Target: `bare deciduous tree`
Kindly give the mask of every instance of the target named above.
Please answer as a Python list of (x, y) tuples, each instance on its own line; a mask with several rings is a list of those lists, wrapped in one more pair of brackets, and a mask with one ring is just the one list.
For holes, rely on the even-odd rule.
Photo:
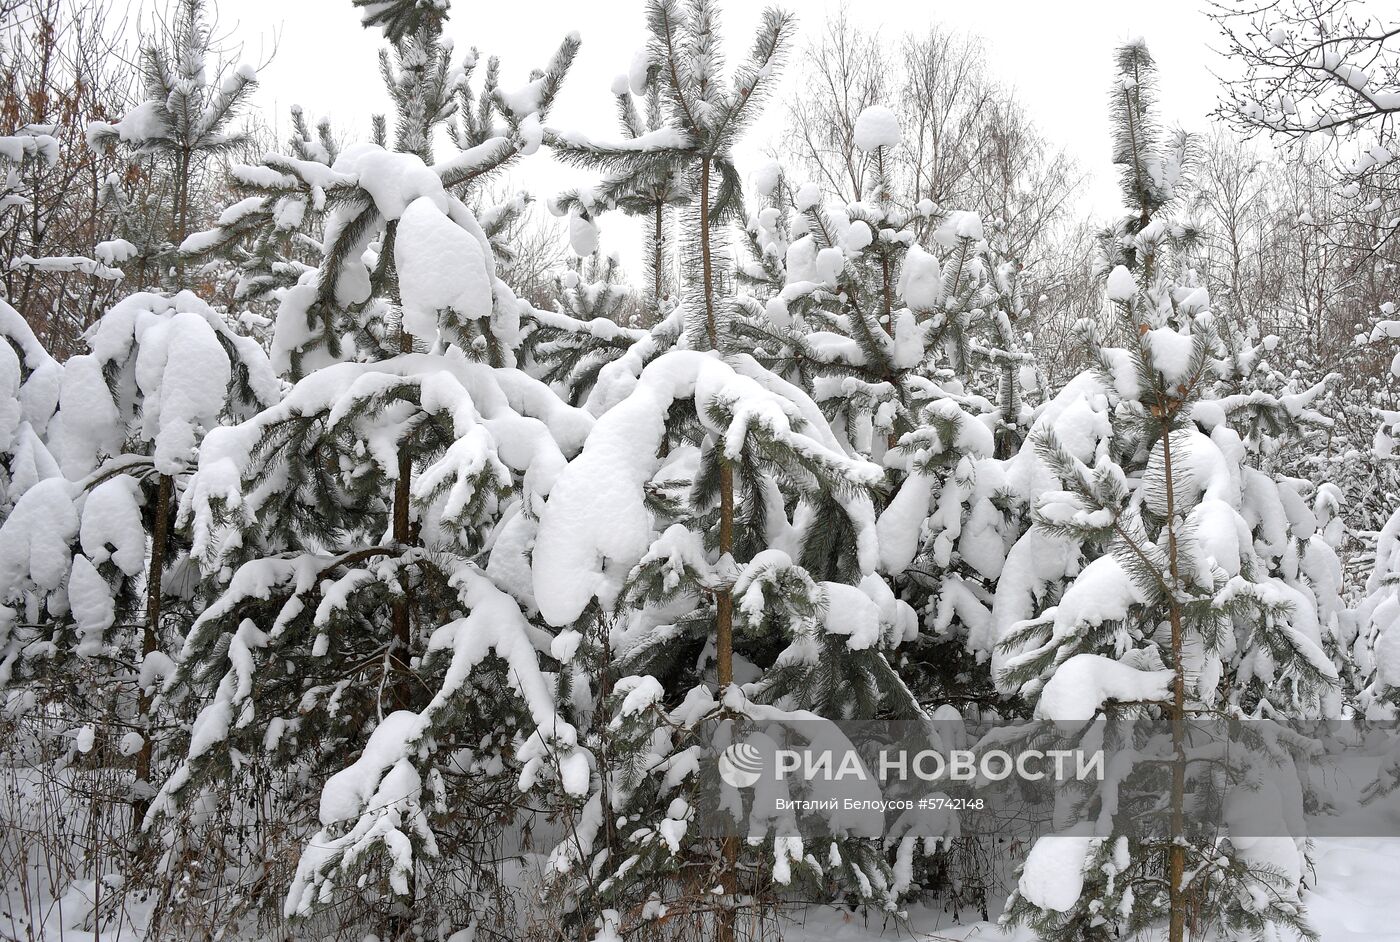
[(1081, 178), (1070, 159), (1044, 139), (1012, 91), (988, 77), (994, 73), (980, 40), (935, 26), (923, 34), (906, 34), (895, 43), (854, 26), (844, 10), (837, 12), (800, 53), (800, 67), (807, 80), (786, 102), (782, 151), (799, 175), (806, 175), (845, 201), (859, 200), (865, 192), (868, 163), (855, 146), (855, 124), (862, 111), (874, 104), (890, 104), (902, 120), (903, 145), (895, 150), (889, 174), (894, 202), (907, 210), (926, 200), (941, 207), (973, 210), (989, 222), (988, 233), (1000, 253), (1026, 264), (1037, 253), (1036, 243), (1064, 218)]
[[(119, 41), (125, 27), (104, 2), (81, 8), (56, 0), (36, 0), (8, 12), (0, 8), (0, 134), (28, 130), (45, 133), (57, 143), (56, 159), (27, 161), (15, 173), (16, 196), (0, 207), (0, 279), (6, 299), (31, 323), (50, 350), (60, 357), (68, 352), (81, 331), (112, 298), (117, 284), (78, 271), (15, 261), (92, 255), (95, 244), (107, 238), (101, 192), (108, 175), (122, 172), (120, 161), (91, 152), (84, 139), (87, 121), (114, 117), (131, 101), (131, 79), (121, 66)], [(136, 175), (122, 180), (124, 185), (136, 185)]]

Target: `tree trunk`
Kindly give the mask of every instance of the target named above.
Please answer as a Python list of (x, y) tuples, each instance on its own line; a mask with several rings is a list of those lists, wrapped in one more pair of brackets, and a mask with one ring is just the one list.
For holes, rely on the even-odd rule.
[[(721, 351), (718, 323), (715, 308), (713, 266), (709, 212), (710, 158), (702, 158), (699, 200), (700, 244), (707, 338), (712, 349)], [(725, 836), (721, 848), (721, 886), (724, 892), (716, 917), (715, 942), (734, 942), (736, 917), (734, 902), (737, 886), (738, 842), (735, 836)], [(721, 585), (716, 594), (716, 679), (721, 699), (733, 681), (733, 600), (729, 585)], [(734, 502), (732, 467), (721, 453), (720, 461), (720, 500), (719, 545), (721, 560), (726, 560), (733, 551)]]
[[(717, 683), (721, 698), (733, 681), (733, 596), (727, 584), (720, 587), (716, 597), (716, 662)], [(721, 850), (722, 871), (721, 880), (725, 898), (718, 914), (715, 942), (734, 942), (736, 914), (733, 903), (737, 888), (738, 838), (731, 835), (723, 839)], [(733, 477), (732, 466), (721, 458), (720, 477), (720, 515), (719, 546), (722, 560), (731, 556), (733, 547)]]
[[(388, 686), (389, 705), (392, 711), (413, 709), (413, 679), (409, 671), (410, 656), (412, 648), (412, 631), (410, 613), (411, 589), (402, 567), (400, 573), (400, 592), (391, 603), (390, 668), (394, 670), (394, 676)], [(399, 547), (408, 547), (413, 541), (409, 509), (412, 466), (412, 456), (406, 441), (399, 444), (392, 516), (392, 538)], [(416, 896), (416, 872), (409, 872), (407, 901), (397, 898), (390, 900), (386, 930), (387, 939), (396, 942), (412, 938)], [(406, 329), (400, 329), (400, 354), (413, 352), (413, 339)]]
[(177, 229), (174, 241), (176, 252), (175, 256), (176, 268), (176, 285), (180, 290), (188, 287), (185, 281), (185, 261), (179, 249), (188, 234), (188, 211), (190, 162), (191, 156), (189, 150), (181, 150), (177, 172)]
[[(410, 709), (412, 697), (411, 678), (407, 675), (411, 648), (410, 587), (400, 571), (401, 593), (393, 600), (391, 613), (392, 627), (392, 657), (401, 663), (397, 678), (390, 686), (390, 698), (392, 710)], [(395, 485), (392, 525), (392, 533), (395, 544), (407, 547), (412, 541), (409, 508), (412, 465), (410, 449), (401, 441), (398, 454), (398, 473)], [(405, 330), (400, 331), (400, 353), (412, 353), (412, 336)]]
[[(159, 649), (162, 596), (162, 578), (168, 534), (168, 519), (173, 490), (173, 477), (161, 473), (159, 477), (152, 533), (152, 543), (147, 580), (147, 616), (143, 631), (141, 647), (142, 660)], [(137, 724), (143, 734), (143, 744), (137, 756), (136, 779), (138, 789), (150, 780), (153, 755), (152, 728), (150, 713), (153, 696), (143, 688), (138, 691), (138, 711)], [(148, 803), (144, 795), (138, 794), (132, 801), (134, 823), (138, 828), (148, 809)]]
[(711, 167), (711, 160), (707, 157), (702, 159), (701, 164), (699, 203), (699, 235), (702, 269), (702, 287), (705, 309), (707, 338), (712, 349), (720, 350), (717, 318), (715, 308), (712, 249), (710, 242), (709, 194)]
[(653, 256), (652, 262), (653, 272), (653, 302), (651, 316), (649, 322), (642, 325), (649, 329), (661, 320), (664, 274), (664, 247), (663, 240), (664, 204), (658, 200), (654, 211)]
[[(705, 306), (707, 338), (712, 349), (719, 351), (721, 347), (714, 301), (713, 263), (710, 240), (709, 211), (710, 158), (703, 158), (701, 164), (700, 192), (699, 197), (700, 247), (702, 266), (702, 288)], [(716, 644), (717, 682), (721, 692), (732, 682), (732, 635), (733, 599), (726, 587), (716, 595)], [(733, 548), (734, 504), (732, 468), (722, 454), (718, 459), (720, 463), (720, 498), (719, 549), (722, 558), (729, 555)]]
[(1182, 885), (1185, 873), (1186, 855), (1184, 832), (1185, 767), (1185, 691), (1182, 659), (1183, 643), (1183, 629), (1180, 604), (1175, 596), (1179, 588), (1174, 491), (1170, 438), (1170, 418), (1164, 418), (1163, 427), (1164, 470), (1166, 490), (1169, 564), (1173, 597), (1169, 601), (1172, 667), (1175, 672), (1172, 691), (1171, 721), (1173, 748), (1172, 776), (1170, 800), (1170, 845), (1168, 849), (1169, 913), (1169, 942), (1184, 942), (1187, 910), (1186, 894)]

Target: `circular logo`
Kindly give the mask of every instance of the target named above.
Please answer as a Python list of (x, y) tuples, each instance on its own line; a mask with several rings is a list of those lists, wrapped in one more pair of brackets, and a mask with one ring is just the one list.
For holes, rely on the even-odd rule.
[(725, 784), (737, 788), (748, 788), (753, 786), (760, 777), (763, 766), (762, 752), (753, 744), (747, 742), (733, 743), (723, 751), (718, 760), (718, 769), (720, 777)]

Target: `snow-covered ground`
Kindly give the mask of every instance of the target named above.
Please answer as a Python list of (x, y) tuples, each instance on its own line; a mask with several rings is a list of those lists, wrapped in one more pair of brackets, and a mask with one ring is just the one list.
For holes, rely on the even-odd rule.
[[(1400, 863), (1400, 838), (1317, 838), (1312, 849), (1314, 872), (1304, 897), (1312, 923), (1324, 942), (1400, 942), (1400, 901), (1395, 874)], [(1005, 932), (993, 922), (957, 918), (940, 907), (911, 906), (904, 919), (882, 922), (880, 917), (828, 906), (816, 906), (784, 914), (778, 931), (783, 942), (1025, 942), (1035, 941), (1035, 934), (1026, 928)], [(120, 892), (110, 875), (100, 884), (85, 879), (71, 885), (61, 898), (47, 902), (32, 942), (139, 942), (150, 919), (153, 902), (140, 900), (131, 893), (123, 905), (128, 918), (109, 922), (103, 931), (94, 932), (90, 920), (96, 902)], [(29, 939), (20, 923), (0, 918), (0, 940)], [(22, 913), (24, 903), (13, 894), (18, 885), (11, 884), (1, 907)], [(1140, 942), (1156, 942), (1165, 932), (1141, 937)], [(248, 935), (243, 942), (262, 942)]]
[(1316, 841), (1314, 852), (1316, 874), (1315, 887), (1304, 896), (1315, 926), (1323, 940), (1400, 940), (1400, 879), (1396, 876), (1400, 863), (1400, 838), (1327, 838)]
[[(1400, 883), (1396, 876), (1400, 866), (1400, 838), (1357, 838), (1317, 838), (1312, 851), (1315, 873), (1304, 896), (1314, 927), (1324, 942), (1392, 942), (1400, 939)], [(786, 927), (783, 939), (805, 942), (868, 942), (900, 939), (921, 942), (1034, 942), (1036, 935), (1025, 928), (1007, 933), (991, 922), (957, 922), (943, 910), (912, 908), (906, 922), (883, 925), (858, 913), (827, 907), (814, 907)], [(1165, 937), (1165, 930), (1157, 936), (1144, 936), (1141, 942)]]

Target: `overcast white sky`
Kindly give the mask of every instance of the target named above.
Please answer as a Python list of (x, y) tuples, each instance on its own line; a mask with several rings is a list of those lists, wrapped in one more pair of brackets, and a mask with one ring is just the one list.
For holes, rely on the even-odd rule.
[[(1014, 87), (1050, 140), (1063, 145), (1089, 175), (1083, 205), (1097, 216), (1117, 211), (1106, 102), (1114, 47), (1130, 37), (1144, 36), (1159, 64), (1162, 107), (1168, 122), (1205, 131), (1218, 89), (1212, 73), (1223, 64), (1211, 49), (1217, 34), (1196, 0), (1148, 3), (1141, 0), (974, 0), (869, 0), (850, 6), (853, 21), (892, 37), (938, 23), (985, 39), (994, 76)], [(276, 109), (283, 129), (288, 106), (299, 103), (310, 116), (327, 115), (337, 127), (366, 137), (370, 113), (387, 109), (375, 62), (382, 34), (362, 28), (349, 0), (221, 0), (219, 31), (245, 44), (244, 58), (257, 63), (278, 42), (276, 58), (261, 74), (260, 104)], [(616, 136), (610, 84), (646, 40), (641, 0), (455, 0), (447, 32), (461, 51), (475, 44), (483, 54), (500, 56), (505, 87), (522, 83), (532, 68), (543, 65), (566, 32), (578, 30), (583, 46), (549, 122), (556, 127), (580, 129), (601, 137)], [(763, 4), (757, 0), (726, 0), (722, 22), (735, 62), (746, 48)], [(513, 181), (542, 196), (576, 178), (542, 153), (521, 166)], [(799, 43), (840, 6), (827, 0), (792, 0), (784, 5), (799, 15)], [(636, 253), (631, 227), (604, 222), (604, 242), (631, 263)], [(772, 107), (738, 156), (752, 155), (746, 174), (779, 122), (778, 108)], [(800, 81), (794, 62), (784, 82)]]

